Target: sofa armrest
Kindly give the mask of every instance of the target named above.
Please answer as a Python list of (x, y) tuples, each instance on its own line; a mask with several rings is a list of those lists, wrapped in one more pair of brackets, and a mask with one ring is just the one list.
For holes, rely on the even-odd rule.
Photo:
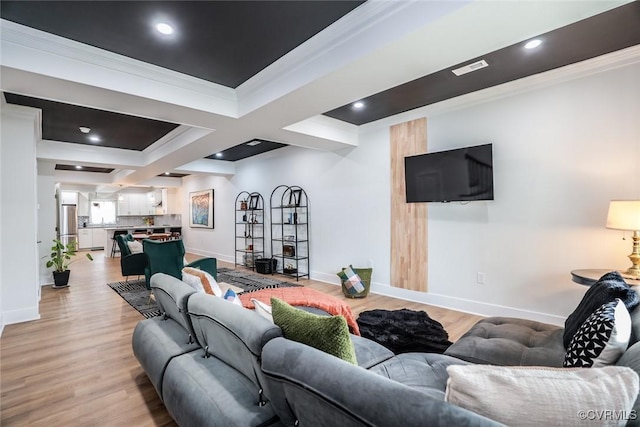
[(210, 274), (217, 280), (217, 258), (203, 258), (192, 262), (184, 267), (191, 267), (198, 268)]
[(442, 401), (441, 393), (416, 390), (308, 346), (283, 338), (274, 338), (265, 344), (262, 354), (262, 369), (267, 378), (266, 391), (284, 425), (293, 424), (293, 420), (298, 420), (299, 425), (371, 425), (390, 426), (394, 425), (417, 426), (495, 426), (500, 424), (467, 410)]

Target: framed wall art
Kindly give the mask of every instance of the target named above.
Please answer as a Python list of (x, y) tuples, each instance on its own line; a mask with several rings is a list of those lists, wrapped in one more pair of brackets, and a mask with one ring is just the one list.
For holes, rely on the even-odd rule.
[(189, 209), (190, 213), (189, 218), (189, 226), (195, 228), (214, 228), (214, 189), (205, 190), (189, 193)]

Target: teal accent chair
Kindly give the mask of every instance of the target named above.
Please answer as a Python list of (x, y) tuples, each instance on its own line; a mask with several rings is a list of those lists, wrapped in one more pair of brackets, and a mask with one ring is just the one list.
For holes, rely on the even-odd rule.
[(145, 274), (145, 269), (148, 263), (146, 255), (143, 253), (132, 253), (128, 246), (127, 242), (134, 241), (133, 237), (130, 233), (126, 235), (116, 235), (115, 238), (120, 249), (121, 257), (120, 262), (122, 275), (126, 277), (128, 282), (128, 276), (134, 276), (132, 275), (140, 276)]
[(164, 273), (182, 280), (182, 269), (185, 267), (191, 267), (198, 268), (209, 273), (217, 280), (217, 262), (216, 258), (203, 258), (185, 265), (184, 262), (185, 249), (182, 239), (162, 241), (143, 239), (143, 252), (147, 258), (147, 266), (145, 270), (146, 287), (150, 290), (150, 277), (157, 273)]

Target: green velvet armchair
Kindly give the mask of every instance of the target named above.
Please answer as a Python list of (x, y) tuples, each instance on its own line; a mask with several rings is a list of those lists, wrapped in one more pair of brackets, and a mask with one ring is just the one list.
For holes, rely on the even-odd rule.
[(202, 258), (186, 265), (184, 263), (185, 248), (182, 239), (164, 241), (160, 241), (145, 239), (143, 242), (143, 252), (147, 258), (147, 266), (145, 270), (146, 287), (150, 290), (150, 279), (153, 274), (158, 273), (164, 273), (179, 279), (182, 279), (182, 271), (183, 267), (191, 267), (198, 268), (207, 272), (217, 279), (217, 260), (214, 258)]
[(122, 275), (126, 277), (134, 275), (139, 276), (144, 275), (147, 264), (147, 256), (143, 253), (132, 253), (128, 246), (127, 242), (134, 241), (133, 237), (130, 233), (126, 235), (117, 235), (115, 238), (120, 249), (121, 257), (120, 262)]

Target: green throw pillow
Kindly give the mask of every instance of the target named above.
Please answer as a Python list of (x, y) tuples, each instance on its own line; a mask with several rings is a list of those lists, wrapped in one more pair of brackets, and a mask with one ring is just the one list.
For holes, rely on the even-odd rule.
[(272, 314), (274, 323), (282, 329), (285, 338), (305, 344), (340, 358), (357, 366), (354, 344), (351, 340), (347, 323), (343, 316), (323, 316), (314, 314), (295, 308), (283, 301), (272, 297), (271, 302)]

